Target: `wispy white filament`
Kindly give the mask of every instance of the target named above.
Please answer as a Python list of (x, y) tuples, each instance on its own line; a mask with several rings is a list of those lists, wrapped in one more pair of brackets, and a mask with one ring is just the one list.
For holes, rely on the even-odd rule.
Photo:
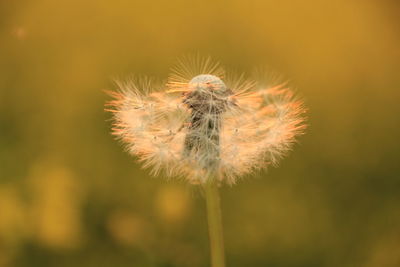
[(302, 133), (305, 127), (302, 102), (293, 98), (293, 93), (282, 84), (264, 86), (264, 81), (246, 80), (241, 76), (225, 79), (225, 73), (221, 67), (209, 59), (197, 59), (182, 61), (176, 67), (165, 85), (157, 86), (148, 79), (141, 79), (117, 82), (120, 91), (111, 93), (116, 100), (110, 102), (115, 121), (113, 133), (125, 143), (129, 153), (136, 155), (145, 167), (151, 167), (152, 173), (156, 175), (163, 170), (167, 176), (180, 176), (192, 183), (204, 183), (210, 179), (215, 179), (233, 185), (238, 177), (277, 162), (291, 147), (295, 140), (295, 136)]

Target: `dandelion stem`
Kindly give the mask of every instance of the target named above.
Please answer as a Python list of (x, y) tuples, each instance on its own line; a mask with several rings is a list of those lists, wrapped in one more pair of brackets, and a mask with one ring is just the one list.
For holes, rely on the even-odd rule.
[(223, 231), (221, 213), (219, 192), (216, 184), (212, 182), (204, 184), (205, 196), (206, 200), (207, 212), (209, 231), (209, 235), (211, 255), (211, 267), (225, 267), (225, 260), (223, 238)]

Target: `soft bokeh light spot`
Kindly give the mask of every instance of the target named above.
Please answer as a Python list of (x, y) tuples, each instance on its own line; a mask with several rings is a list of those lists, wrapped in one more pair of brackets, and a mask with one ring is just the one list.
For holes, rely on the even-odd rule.
[(164, 222), (173, 223), (181, 222), (186, 219), (189, 214), (191, 208), (192, 200), (188, 193), (184, 188), (177, 186), (171, 185), (161, 187), (156, 197), (155, 207), (158, 214)]
[(145, 242), (147, 229), (146, 228), (146, 223), (141, 217), (128, 211), (118, 210), (110, 214), (107, 222), (107, 226), (113, 238), (119, 243), (123, 245), (143, 245)]
[(16, 187), (9, 185), (0, 188), (0, 234), (1, 240), (7, 244), (11, 244), (16, 245), (25, 238), (29, 231), (29, 226), (24, 223), (27, 219), (27, 207), (23, 200), (21, 195), (18, 191)]
[(65, 248), (78, 246), (81, 235), (80, 204), (81, 198), (78, 186), (73, 175), (69, 170), (62, 166), (54, 165), (47, 161), (43, 161), (36, 164), (33, 168), (30, 180), (30, 185), (32, 189), (32, 195), (33, 199), (30, 211), (33, 221), (34, 233), (43, 245)]

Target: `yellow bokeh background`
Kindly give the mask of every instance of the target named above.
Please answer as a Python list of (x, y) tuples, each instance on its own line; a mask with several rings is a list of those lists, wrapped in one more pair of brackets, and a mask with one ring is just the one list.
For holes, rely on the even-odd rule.
[(110, 98), (103, 92), (114, 88), (112, 79), (133, 74), (166, 78), (170, 68), (181, 55), (197, 53), (211, 56), (233, 71), (249, 73), (258, 66), (283, 74), (304, 99), (309, 110), (309, 128), (290, 155), (281, 162), (280, 167), (257, 173), (240, 181), (236, 186), (222, 188), (222, 203), (228, 266), (310, 266), (335, 267), (339, 266), (388, 267), (400, 266), (400, 171), (399, 160), (400, 115), (400, 2), (393, 0), (367, 0), (199, 1), (133, 1), (21, 0), (17, 1), (0, 1), (0, 266), (34, 267), (147, 266), (209, 266), (208, 240), (204, 200), (198, 188), (177, 181), (151, 177), (110, 135), (110, 115), (104, 112), (104, 103)]

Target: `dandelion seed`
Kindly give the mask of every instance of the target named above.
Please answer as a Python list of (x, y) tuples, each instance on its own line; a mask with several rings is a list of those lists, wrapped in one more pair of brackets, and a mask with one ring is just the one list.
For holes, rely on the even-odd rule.
[(255, 170), (264, 168), (270, 165), (276, 165), (295, 142), (295, 137), (305, 131), (303, 103), (294, 98), (293, 94), (284, 83), (267, 83), (262, 79), (245, 79), (243, 75), (237, 76), (227, 76), (218, 63), (212, 62), (209, 58), (203, 59), (197, 57), (191, 60), (182, 60), (173, 70), (166, 84), (157, 85), (147, 79), (140, 79), (118, 82), (119, 91), (110, 93), (115, 98), (109, 104), (114, 120), (113, 134), (125, 143), (127, 150), (144, 163), (144, 167), (151, 167), (151, 171), (155, 176), (163, 170), (167, 176), (179, 176), (194, 184), (200, 184), (203, 188), (207, 206), (212, 267), (225, 267), (220, 204), (217, 185), (224, 183), (234, 184), (238, 178)]
[(265, 81), (246, 79), (242, 76), (226, 78), (225, 72), (218, 63), (213, 62), (208, 58), (204, 59), (196, 58), (192, 60), (182, 60), (172, 71), (167, 83), (163, 85), (157, 85), (149, 79), (135, 79), (124, 82), (118, 81), (119, 91), (111, 94), (115, 99), (109, 103), (114, 116), (113, 134), (124, 142), (128, 151), (144, 163), (144, 167), (151, 167), (151, 172), (155, 175), (163, 171), (168, 176), (180, 176), (194, 184), (203, 184), (215, 178), (220, 183), (234, 184), (241, 176), (277, 163), (290, 149), (297, 135), (301, 134), (305, 128), (304, 119), (304, 110), (302, 102), (294, 98), (291, 90), (286, 87), (285, 83), (265, 85)]

